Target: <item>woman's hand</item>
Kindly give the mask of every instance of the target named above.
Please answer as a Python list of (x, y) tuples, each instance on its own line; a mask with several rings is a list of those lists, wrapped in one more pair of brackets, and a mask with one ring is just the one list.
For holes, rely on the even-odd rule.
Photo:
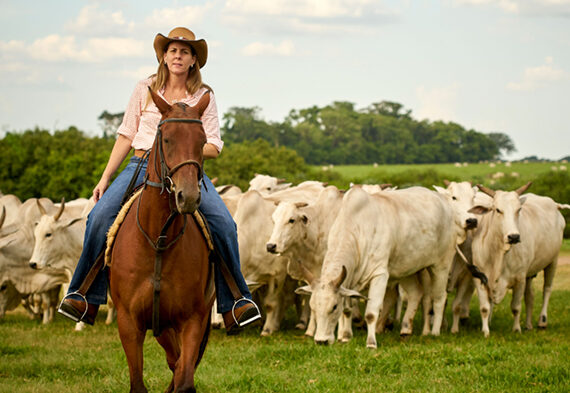
[(98, 201), (102, 196), (108, 187), (110, 181), (106, 178), (101, 178), (97, 185), (96, 186), (93, 190), (93, 194), (94, 202), (97, 203)]

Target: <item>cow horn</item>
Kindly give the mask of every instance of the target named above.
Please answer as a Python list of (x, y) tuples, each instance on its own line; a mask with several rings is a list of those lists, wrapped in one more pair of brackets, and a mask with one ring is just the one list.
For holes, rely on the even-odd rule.
[(0, 228), (2, 227), (5, 220), (6, 214), (6, 210), (5, 206), (2, 206), (2, 214), (0, 216)]
[(277, 184), (283, 184), (287, 182), (286, 179), (282, 178), (278, 178), (277, 180)]
[(532, 182), (533, 181), (529, 181), (527, 184), (521, 187), (515, 191), (519, 196), (523, 194), (523, 193), (527, 191), (527, 189), (531, 186)]
[(443, 182), (446, 187), (448, 187), (451, 183), (449, 180), (445, 179), (444, 178)]
[(302, 208), (308, 206), (308, 203), (304, 202), (297, 202), (296, 204), (295, 202), (295, 207), (298, 208)]
[(62, 215), (65, 208), (65, 198), (63, 197), (60, 204), (60, 208), (56, 214), (54, 216), (54, 221), (57, 221), (61, 216)]
[(477, 186), (481, 192), (482, 192), (490, 196), (490, 197), (494, 197), (495, 195), (495, 191), (484, 186), (480, 184), (477, 184)]
[(36, 203), (39, 210), (42, 216), (43, 215), (47, 215), (47, 213), (44, 207), (43, 206), (39, 201), (39, 199), (36, 199)]
[(303, 275), (307, 282), (311, 285), (315, 279), (315, 278), (311, 271), (304, 266), (304, 264), (299, 261), (297, 261), (301, 269)]
[[(233, 186), (234, 185), (231, 184), (223, 186), (223, 188), (219, 191), (219, 195), (221, 195), (225, 194), (228, 190), (232, 188)], [(213, 184), (215, 184), (214, 182)]]
[(381, 190), (384, 190), (390, 187), (392, 187), (392, 184), (390, 183), (383, 183), (385, 184), (380, 184), (379, 186)]
[(339, 277), (335, 280), (332, 281), (332, 285), (336, 288), (340, 288), (341, 284), (342, 284), (346, 277), (347, 273), (346, 267), (343, 264), (342, 269), (342, 270)]
[(218, 181), (218, 177), (213, 177), (215, 178), (211, 179), (212, 184), (215, 185), (216, 185), (216, 184)]

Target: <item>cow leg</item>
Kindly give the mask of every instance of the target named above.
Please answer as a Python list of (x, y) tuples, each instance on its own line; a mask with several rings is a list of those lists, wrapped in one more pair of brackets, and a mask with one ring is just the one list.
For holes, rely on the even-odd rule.
[[(413, 331), (413, 324), (414, 318), (424, 293), (423, 289), (418, 280), (418, 276), (414, 274), (414, 275), (402, 279), (400, 283), (408, 295), (408, 301), (406, 309), (401, 325), (400, 335), (403, 336), (411, 335)], [(429, 309), (424, 305), (424, 325), (426, 319), (429, 328)]]
[(423, 324), (422, 335), (426, 335), (430, 333), (430, 322), (432, 322), (430, 317), (430, 313), (433, 307), (432, 286), (431, 278), (429, 272), (425, 269), (424, 269), (416, 275), (423, 290), (423, 295), (421, 298), (422, 302), (423, 316)]
[(385, 294), (381, 312), (380, 313), (376, 327), (376, 333), (379, 334), (383, 333), (385, 331), (390, 312), (392, 311), (398, 300), (398, 285), (391, 288), (387, 288)]
[(302, 330), (307, 328), (310, 318), (311, 313), (310, 309), (309, 300), (308, 296), (304, 295), (298, 296), (298, 297), (301, 302), (300, 306), (300, 313), (299, 322), (294, 328), (298, 329)]
[(489, 320), (491, 312), (491, 305), (488, 292), (487, 287), (481, 283), (476, 279), (476, 287), (478, 295), (479, 301), (479, 306), (482, 322), (482, 331), (485, 337), (489, 337), (490, 332), (489, 327)]
[(453, 317), (453, 321), (451, 331), (454, 334), (459, 332), (459, 323), (461, 318), (465, 318), (469, 316), (469, 307), (470, 301), (474, 287), (473, 280), (470, 275), (465, 275), (458, 283), (456, 296), (454, 300), (452, 305)]
[(143, 345), (145, 337), (145, 332), (138, 329), (135, 322), (129, 313), (123, 310), (118, 310), (117, 321), (119, 334), (126, 357), (129, 368), (130, 380), (130, 393), (146, 393), (148, 392), (144, 384), (142, 375), (143, 371)]
[(543, 302), (541, 312), (539, 317), (538, 328), (543, 329), (547, 328), (547, 312), (549, 300), (552, 292), (552, 286), (553, 280), (557, 265), (557, 260), (554, 262), (547, 266), (544, 270)]
[(160, 336), (156, 338), (157, 342), (162, 346), (165, 351), (168, 365), (169, 369), (173, 372), (173, 376), (171, 382), (169, 386), (165, 391), (165, 393), (169, 393), (174, 391), (174, 374), (177, 360), (180, 356), (181, 349), (180, 344), (178, 337), (173, 329), (170, 328), (163, 331)]
[(521, 333), (520, 316), (522, 308), (522, 299), (524, 295), (526, 279), (524, 279), (516, 282), (513, 288), (513, 293), (511, 303), (511, 309), (514, 319), (512, 331)]
[(376, 333), (376, 327), (378, 318), (383, 302), (388, 280), (388, 273), (387, 271), (375, 277), (370, 281), (369, 294), (369, 299), (366, 306), (365, 314), (365, 318), (367, 325), (367, 348), (377, 348)]
[(109, 292), (109, 294), (107, 304), (107, 309), (108, 307), (107, 314), (107, 315), (105, 323), (107, 325), (111, 325), (116, 318), (116, 309)]
[(534, 302), (534, 292), (532, 284), (533, 279), (527, 276), (525, 286), (525, 292), (524, 296), (525, 302), (526, 320), (525, 327), (528, 331), (533, 329), (532, 318)]
[(431, 334), (437, 336), (440, 334), (447, 295), (446, 287), (448, 276), (448, 268), (442, 267), (432, 267), (430, 271), (432, 283), (432, 288), (431, 295), (432, 293), (434, 318), (432, 327)]
[(345, 343), (350, 341), (353, 337), (352, 324), (352, 317), (354, 305), (354, 300), (350, 298), (345, 298), (343, 301), (343, 311), (339, 319), (339, 326), (337, 340)]
[(315, 313), (311, 310), (310, 315), (308, 326), (305, 332), (305, 335), (309, 337), (314, 337), (314, 336), (316, 329)]
[(266, 319), (260, 336), (268, 336), (270, 335), (279, 329), (284, 309), (284, 299), (283, 288), (284, 280), (279, 278), (274, 278), (269, 281), (267, 294), (264, 300), (264, 306), (266, 314)]

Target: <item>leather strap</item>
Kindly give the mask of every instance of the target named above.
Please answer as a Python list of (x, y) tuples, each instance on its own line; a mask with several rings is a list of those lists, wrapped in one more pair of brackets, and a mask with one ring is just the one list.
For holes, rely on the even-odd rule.
[(222, 275), (235, 300), (239, 300), (244, 298), (239, 289), (236, 282), (227, 265), (227, 264), (217, 249), (214, 249), (215, 252), (219, 260), (219, 264)]
[(90, 288), (97, 275), (102, 269), (104, 265), (105, 257), (104, 259), (105, 253), (104, 249), (98, 256), (95, 261), (95, 262), (89, 271), (87, 275), (77, 292), (84, 296), (85, 296), (87, 292)]

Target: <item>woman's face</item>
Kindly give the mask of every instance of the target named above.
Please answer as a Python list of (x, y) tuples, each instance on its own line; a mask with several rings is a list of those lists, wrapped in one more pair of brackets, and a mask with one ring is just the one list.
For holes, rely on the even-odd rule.
[(187, 74), (191, 66), (195, 64), (196, 60), (196, 56), (192, 54), (190, 46), (186, 44), (176, 41), (169, 44), (166, 51), (164, 56), (164, 60), (167, 65), (169, 72), (176, 75)]

